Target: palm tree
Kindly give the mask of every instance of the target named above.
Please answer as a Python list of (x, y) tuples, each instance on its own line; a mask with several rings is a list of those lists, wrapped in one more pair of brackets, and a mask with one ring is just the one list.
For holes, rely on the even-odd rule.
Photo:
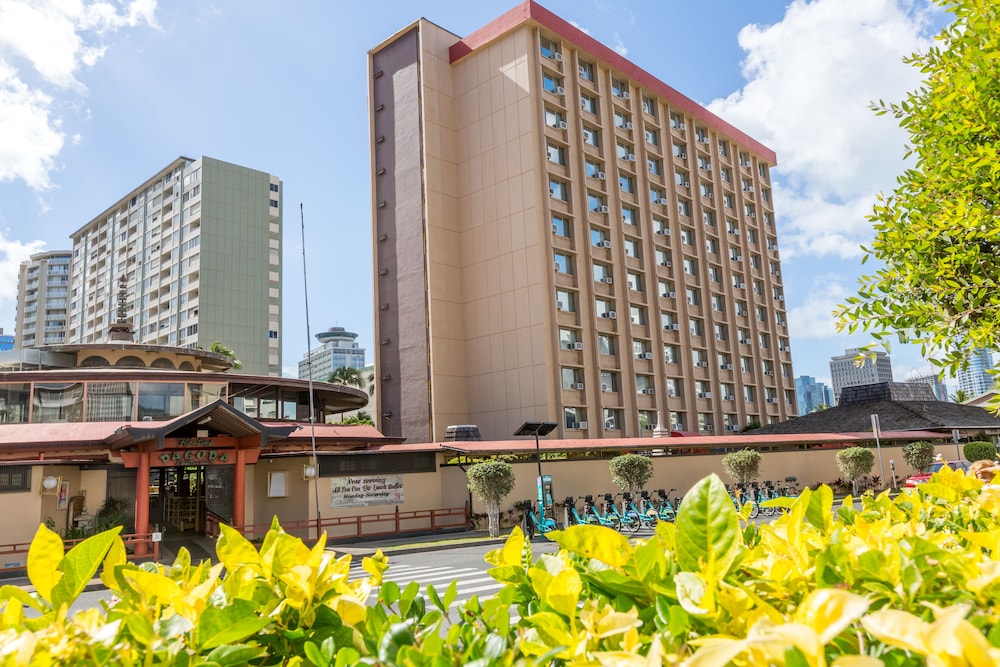
[(331, 383), (363, 389), (365, 388), (365, 380), (358, 368), (340, 366), (327, 376), (326, 381)]
[(217, 341), (211, 344), (210, 351), (227, 357), (231, 360), (233, 369), (241, 369), (242, 363), (236, 356), (234, 351), (230, 348)]
[(968, 392), (962, 389), (958, 389), (955, 393), (950, 396), (951, 400), (956, 403), (962, 403), (970, 398)]

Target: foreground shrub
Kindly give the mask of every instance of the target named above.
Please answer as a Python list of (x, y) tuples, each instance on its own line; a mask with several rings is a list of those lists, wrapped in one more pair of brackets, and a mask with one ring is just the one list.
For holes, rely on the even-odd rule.
[(936, 455), (934, 445), (928, 441), (916, 441), (905, 444), (902, 450), (904, 460), (914, 469), (920, 472), (926, 471), (934, 461)]
[[(218, 564), (193, 565), (183, 549), (172, 566), (128, 563), (116, 530), (96, 535), (64, 555), (59, 537), (42, 526), (32, 544), (28, 567), (37, 595), (9, 586), (0, 587), (0, 665), (404, 665), (421, 666), (558, 665), (783, 666), (878, 667), (1000, 665), (1000, 570), (993, 555), (1000, 532), (1000, 490), (946, 468), (917, 489), (862, 497), (860, 510), (849, 497), (837, 509), (828, 486), (772, 502), (789, 511), (769, 525), (754, 526), (737, 513), (721, 481), (713, 474), (687, 492), (675, 524), (661, 523), (650, 540), (634, 542), (601, 526), (576, 526), (551, 533), (560, 549), (536, 557), (517, 527), (503, 546), (487, 555), (492, 577), (506, 584), (494, 597), (454, 606), (455, 584), (443, 591), (381, 580), (388, 563), (381, 554), (363, 561), (369, 577), (348, 582), (350, 556), (337, 557), (320, 542), (312, 549), (274, 525), (259, 550), (226, 526), (217, 545)], [(67, 614), (66, 608), (103, 564), (101, 578), (119, 599), (106, 607)], [(39, 617), (27, 618), (25, 606), (35, 607)]]

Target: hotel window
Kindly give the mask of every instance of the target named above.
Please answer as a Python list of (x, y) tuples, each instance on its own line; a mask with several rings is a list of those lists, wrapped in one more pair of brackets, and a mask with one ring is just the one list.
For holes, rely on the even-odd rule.
[(563, 201), (568, 201), (568, 184), (564, 182), (554, 179), (550, 179), (549, 189), (551, 197)]
[(616, 340), (614, 335), (601, 333), (603, 334), (598, 334), (598, 352), (603, 355), (607, 355), (612, 356), (616, 354)]
[(724, 193), (723, 198), (723, 203), (725, 208), (730, 209), (734, 209), (734, 199), (733, 195), (728, 193)]
[(760, 178), (764, 179), (768, 179), (768, 168), (766, 164), (758, 164), (758, 171)]
[(650, 199), (651, 203), (656, 204), (663, 204), (667, 202), (666, 196), (663, 190), (656, 188), (650, 188)]
[(643, 112), (655, 118), (656, 116), (656, 101), (652, 98), (648, 96), (642, 95), (642, 106)]
[(762, 360), (761, 365), (764, 376), (770, 376), (774, 375), (774, 366), (772, 361), (768, 360)]
[(629, 289), (633, 291), (640, 292), (644, 292), (642, 275), (631, 271), (627, 273), (627, 280)]
[(640, 339), (633, 340), (632, 348), (633, 346), (633, 356), (636, 358), (644, 358), (650, 351), (649, 341)]
[(713, 187), (709, 184), (702, 183), (700, 187), (701, 196), (708, 199), (712, 199), (714, 195)]
[(764, 221), (766, 226), (771, 227), (773, 226), (773, 215), (770, 213), (764, 213)]
[(756, 319), (760, 322), (767, 322), (766, 310), (763, 306), (755, 306), (755, 313)]
[(647, 128), (644, 133), (646, 142), (648, 145), (657, 146), (659, 145), (659, 136), (657, 131), (653, 129)]
[(587, 177), (602, 179), (605, 177), (605, 172), (601, 163), (589, 159), (585, 161), (585, 172)]
[(653, 158), (649, 158), (647, 161), (648, 170), (650, 174), (658, 176), (662, 176), (662, 163), (659, 159)]
[(596, 147), (600, 147), (599, 131), (595, 128), (589, 127), (585, 125), (583, 129), (583, 135), (584, 143)]
[(593, 114), (597, 114), (597, 101), (595, 97), (588, 95), (581, 95), (581, 106), (583, 110), (589, 113)]
[(696, 348), (692, 350), (692, 355), (693, 361), (695, 366), (706, 367), (709, 365), (708, 356), (706, 352), (701, 349)]
[(698, 431), (712, 431), (714, 427), (712, 417), (712, 415), (708, 413), (698, 413)]
[(618, 391), (619, 384), (618, 377), (618, 373), (609, 371), (602, 371), (600, 377), (602, 392), (614, 392)]
[(694, 318), (689, 319), (689, 332), (691, 336), (702, 337), (704, 334), (704, 325), (702, 320)]
[(622, 174), (619, 178), (620, 189), (624, 192), (634, 194), (635, 192), (635, 179), (632, 175)]
[(548, 160), (553, 163), (558, 165), (565, 166), (566, 164), (566, 149), (563, 147), (549, 143), (547, 146), (547, 150)]
[(561, 369), (562, 387), (564, 389), (579, 389), (582, 382), (582, 373), (580, 368), (564, 367)]
[(729, 248), (729, 257), (731, 261), (737, 262), (742, 261), (742, 257), (741, 253), (740, 248), (736, 246), (730, 245)]
[(660, 317), (661, 328), (665, 330), (674, 330), (679, 329), (677, 317), (674, 313), (662, 311), (661, 310)]
[(618, 158), (623, 160), (630, 161), (635, 159), (633, 147), (627, 144), (619, 142), (616, 147), (616, 153)]
[(680, 233), (680, 237), (682, 244), (689, 245), (693, 245), (695, 241), (693, 228), (686, 227), (682, 227)]
[(570, 237), (570, 223), (568, 219), (558, 215), (553, 215), (551, 219), (552, 223), (552, 230), (557, 236), (566, 237)]
[(770, 274), (777, 277), (780, 276), (780, 265), (776, 262), (769, 262), (769, 266)]
[(638, 413), (640, 428), (646, 430), (653, 430), (658, 424), (658, 411), (640, 410)]
[(585, 421), (586, 413), (584, 408), (570, 407), (564, 407), (564, 428), (574, 430), (580, 428), (580, 424)]
[(700, 290), (698, 288), (690, 287), (686, 289), (686, 295), (687, 303), (692, 306), (700, 306), (701, 304)]
[(761, 199), (765, 202), (770, 202), (770, 188), (761, 188)]
[(558, 43), (544, 37), (540, 38), (540, 51), (543, 56), (551, 60), (562, 60), (562, 55), (558, 48)]
[(733, 274), (733, 287), (736, 289), (745, 289), (744, 277), (742, 273), (737, 272)]
[(729, 383), (720, 383), (720, 387), (722, 398), (729, 401), (735, 400), (735, 389), (733, 384)]
[(674, 112), (669, 115), (669, 121), (671, 128), (678, 129), (684, 129), (685, 127), (683, 116), (678, 113)]
[(690, 216), (690, 202), (687, 200), (679, 198), (677, 203), (678, 205), (678, 213), (683, 216)]
[(687, 157), (686, 151), (683, 145), (676, 143), (672, 143), (672, 152), (675, 157), (683, 158)]
[(733, 235), (739, 235), (739, 231), (738, 224), (733, 220), (727, 220), (727, 233)]
[(761, 260), (759, 255), (751, 253), (750, 258), (750, 264), (752, 269), (757, 270), (761, 269)]
[(732, 370), (732, 358), (730, 354), (724, 353), (717, 353), (717, 360), (720, 370)]
[(789, 342), (787, 338), (779, 336), (778, 341), (779, 351), (785, 352), (789, 352), (790, 350)]
[(710, 228), (714, 229), (716, 225), (715, 220), (715, 214), (710, 211), (704, 211), (702, 215), (704, 225)]
[[(750, 344), (751, 340), (749, 330), (739, 327), (737, 331), (738, 340), (740, 344)], [(750, 372), (749, 370), (744, 372)]]
[(756, 279), (752, 281), (753, 293), (758, 296), (763, 296), (764, 293), (763, 282)]
[(641, 325), (645, 325), (647, 322), (645, 307), (632, 305), (630, 308), (630, 320), (632, 324)]
[(781, 363), (781, 371), (782, 377), (786, 379), (790, 379), (792, 375), (792, 369), (791, 365), (786, 363)]
[(616, 127), (626, 129), (631, 129), (632, 125), (631, 119), (629, 115), (625, 113), (616, 110), (614, 113), (614, 123)]
[(570, 256), (563, 253), (554, 253), (554, 255), (556, 270), (561, 273), (572, 274), (572, 260)]
[(614, 302), (608, 299), (599, 298), (595, 300), (595, 312), (598, 317), (607, 318), (611, 318), (610, 313), (614, 312)]
[(612, 92), (616, 97), (628, 99), (629, 95), (628, 84), (620, 79), (612, 78)]
[[(668, 396), (674, 397), (678, 397), (682, 395), (682, 386), (677, 378), (667, 378), (665, 383)], [(671, 413), (672, 416), (677, 413)]]
[(547, 126), (557, 128), (565, 129), (566, 127), (565, 118), (562, 112), (553, 110), (546, 107), (545, 110), (545, 122)]
[(674, 298), (675, 294), (671, 296), (672, 293), (676, 293), (675, 292), (674, 282), (667, 280), (659, 280), (658, 283), (659, 294), (664, 298)]
[(761, 349), (765, 350), (769, 349), (770, 343), (770, 339), (769, 334), (765, 333), (758, 333), (759, 344)]
[(677, 186), (682, 187), (690, 187), (690, 180), (688, 172), (678, 170), (675, 174), (675, 182)]
[(637, 240), (631, 239), (626, 239), (624, 242), (625, 255), (632, 258), (636, 258), (640, 257), (641, 249), (640, 244)]
[(725, 308), (725, 297), (720, 294), (713, 294), (711, 297), (712, 310), (718, 312), (724, 312)]
[(622, 206), (622, 219), (624, 224), (635, 226), (637, 225), (639, 219), (638, 212), (635, 208), (628, 206)]
[(548, 92), (558, 94), (562, 94), (563, 90), (562, 81), (561, 77), (553, 75), (547, 72), (543, 72), (543, 88)]
[(593, 278), (595, 282), (603, 282), (607, 281), (610, 282), (612, 278), (612, 268), (608, 265), (595, 262), (593, 265)]
[(700, 169), (708, 171), (712, 171), (712, 166), (710, 158), (704, 156), (698, 155), (698, 165)]
[(559, 328), (560, 347), (561, 349), (572, 350), (576, 349), (576, 345), (579, 341), (579, 334), (577, 330), (571, 329)]
[(556, 305), (558, 310), (569, 312), (575, 312), (576, 310), (575, 304), (576, 298), (575, 293), (564, 290), (556, 290)]
[(642, 394), (653, 393), (647, 390), (653, 390), (653, 379), (651, 376), (642, 374), (636, 374), (635, 378), (636, 394)]
[(706, 241), (706, 251), (710, 254), (718, 254), (718, 241), (713, 238), (707, 238)]
[(739, 162), (741, 166), (748, 167), (751, 165), (749, 154), (747, 152), (741, 151), (739, 154)]
[(719, 155), (724, 157), (728, 157), (729, 153), (729, 147), (728, 142), (722, 139), (718, 139), (718, 149)]
[(660, 266), (670, 268), (672, 265), (671, 256), (669, 252), (662, 250), (656, 250), (655, 256), (656, 262)]
[(723, 167), (720, 171), (722, 181), (726, 183), (732, 183), (732, 178), (731, 171), (728, 167)]
[(588, 210), (601, 213), (607, 212), (607, 207), (603, 196), (588, 192)]
[(685, 258), (683, 261), (683, 265), (684, 273), (693, 276), (697, 276), (698, 271), (697, 260), (690, 258)]
[(591, 241), (591, 245), (599, 247), (609, 247), (610, 244), (607, 231), (599, 228), (591, 228), (590, 235)]
[(698, 398), (711, 398), (711, 390), (712, 386), (710, 382), (702, 380), (695, 380), (695, 391)]
[(654, 228), (654, 234), (661, 236), (669, 236), (669, 226), (667, 221), (659, 218), (653, 218)]
[(700, 127), (696, 129), (696, 142), (707, 144), (709, 142), (707, 129)]
[(740, 364), (741, 372), (744, 374), (753, 375), (753, 359), (750, 357), (742, 356)]
[(578, 66), (578, 70), (581, 78), (588, 81), (593, 82), (595, 79), (595, 72), (594, 65), (591, 63), (586, 61), (580, 60)]
[(603, 409), (604, 423), (605, 430), (621, 430), (622, 418), (621, 410), (617, 409), (607, 408)]
[(678, 363), (680, 354), (678, 346), (669, 344), (663, 346), (664, 352), (664, 361), (671, 364)]

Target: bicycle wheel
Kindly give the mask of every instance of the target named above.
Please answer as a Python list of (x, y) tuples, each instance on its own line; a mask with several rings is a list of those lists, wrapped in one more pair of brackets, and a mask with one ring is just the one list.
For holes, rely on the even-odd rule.
[(629, 510), (625, 515), (624, 520), (624, 525), (633, 533), (637, 533), (641, 526), (640, 518), (637, 512)]
[(618, 516), (612, 514), (607, 516), (605, 520), (607, 525), (617, 531), (620, 531), (622, 527), (621, 522)]
[(530, 518), (526, 518), (525, 525), (526, 523), (525, 531), (526, 537), (530, 540), (534, 538), (535, 530), (534, 521)]
[(757, 517), (760, 512), (760, 508), (755, 501), (750, 501), (751, 509), (748, 517), (752, 519)]

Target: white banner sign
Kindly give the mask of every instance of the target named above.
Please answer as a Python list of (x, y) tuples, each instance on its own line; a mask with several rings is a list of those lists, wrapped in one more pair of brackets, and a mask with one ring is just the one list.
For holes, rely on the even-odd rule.
[(375, 476), (340, 477), (331, 477), (331, 508), (357, 507), (392, 504), (398, 504), (404, 502), (403, 491), (403, 475), (377, 475)]

